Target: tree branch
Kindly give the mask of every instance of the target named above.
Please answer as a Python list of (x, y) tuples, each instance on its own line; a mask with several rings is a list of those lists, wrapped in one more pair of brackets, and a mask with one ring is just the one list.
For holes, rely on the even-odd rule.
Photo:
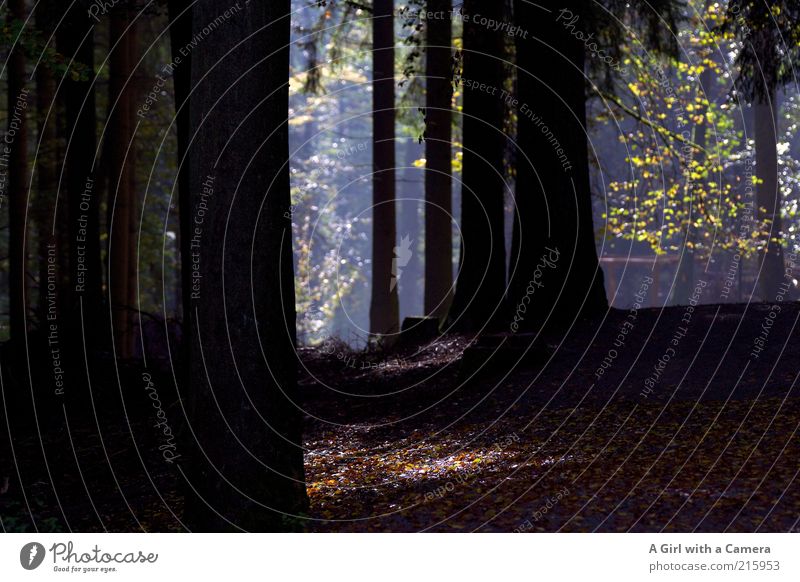
[(625, 113), (642, 123), (650, 127), (655, 130), (660, 134), (664, 135), (689, 146), (708, 155), (708, 151), (704, 148), (692, 141), (683, 137), (683, 136), (670, 130), (665, 127), (646, 118), (634, 110), (627, 106), (616, 96), (598, 90), (598, 93), (602, 98), (610, 101), (616, 105)]

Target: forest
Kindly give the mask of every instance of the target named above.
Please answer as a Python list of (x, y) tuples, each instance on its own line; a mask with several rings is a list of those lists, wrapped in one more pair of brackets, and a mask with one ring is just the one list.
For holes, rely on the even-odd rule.
[(3, 532), (786, 532), (800, 529), (800, 332), (800, 134), (800, 88), (794, 65), (800, 62), (800, 4), (794, 0), (459, 0), (10, 0), (0, 5), (3, 65), (0, 80), (0, 521)]

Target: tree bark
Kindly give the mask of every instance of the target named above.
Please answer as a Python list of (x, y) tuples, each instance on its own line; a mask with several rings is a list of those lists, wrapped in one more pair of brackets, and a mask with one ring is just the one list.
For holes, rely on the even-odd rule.
[[(192, 311), (191, 306), (191, 269), (182, 267), (191, 264), (192, 200), (190, 189), (190, 164), (187, 154), (190, 138), (190, 106), (189, 97), (191, 86), (191, 53), (181, 54), (181, 49), (190, 45), (192, 34), (193, 0), (169, 0), (168, 7), (170, 26), (170, 41), (173, 69), (173, 82), (175, 101), (178, 162), (177, 167), (177, 182), (179, 217), (178, 241), (180, 252), (180, 303), (182, 315), (182, 327), (184, 331), (191, 328)], [(182, 374), (179, 380), (186, 391), (191, 385), (190, 377), (191, 345), (188, 336), (184, 333), (181, 349)]]
[[(453, 288), (452, 247), (452, 178), (451, 174), (452, 108), (452, 27), (450, 17), (426, 19), (426, 96), (425, 135), (426, 157), (425, 186), (425, 314), (444, 319), (452, 301)], [(429, 0), (427, 8), (428, 12), (449, 14), (452, 9), (452, 0)]]
[[(578, 317), (599, 314), (608, 307), (603, 277), (596, 252), (590, 187), (585, 105), (584, 46), (556, 22), (557, 12), (547, 14), (534, 5), (518, 0), (515, 4), (515, 16), (519, 25), (531, 34), (517, 37), (518, 99), (517, 177), (512, 247), (510, 262), (509, 304), (511, 312), (511, 331), (538, 331), (545, 322), (553, 329), (562, 329), (572, 324)], [(581, 13), (582, 3), (569, 1), (564, 9), (576, 15)]]
[[(68, 74), (62, 84), (65, 111), (66, 149), (64, 163), (69, 239), (69, 267), (70, 291), (67, 298), (70, 333), (81, 335), (80, 313), (82, 304), (84, 321), (96, 323), (101, 315), (102, 295), (102, 275), (99, 220), (100, 193), (95, 187), (96, 117), (94, 65), (94, 28), (91, 20), (87, 18), (85, 4), (77, 3), (68, 12), (59, 30), (58, 39), (59, 51), (75, 63), (86, 66), (85, 79), (75, 80)], [(89, 345), (97, 343), (97, 325), (84, 325)]]
[(394, 13), (393, 0), (375, 0), (373, 6), (373, 202), (372, 279), (370, 313), (370, 333), (379, 338), (399, 332), (399, 306), (396, 274), (393, 270), (396, 240), (395, 161), (394, 44)]
[(109, 229), (109, 285), (114, 343), (117, 356), (124, 358), (130, 357), (132, 351), (129, 285), (131, 253), (130, 220), (131, 191), (134, 154), (132, 147), (133, 108), (130, 101), (132, 67), (130, 61), (130, 37), (126, 30), (130, 21), (127, 4), (114, 8), (110, 18), (110, 43), (109, 120), (104, 138), (109, 141), (109, 163), (108, 182), (110, 214)]
[(418, 169), (413, 166), (414, 161), (422, 156), (422, 147), (413, 139), (408, 138), (402, 146), (403, 156), (403, 171), (398, 193), (400, 212), (400, 218), (398, 226), (399, 244), (405, 248), (404, 237), (411, 246), (406, 249), (411, 251), (411, 255), (407, 256), (402, 267), (402, 278), (398, 280), (401, 315), (411, 316), (420, 314), (422, 307), (420, 255), (417, 251), (420, 247), (420, 239), (422, 235), (420, 224), (419, 183), (414, 179), (419, 177)]
[[(40, 64), (36, 71), (37, 105), (37, 122), (40, 145), (39, 153), (36, 160), (37, 188), (36, 216), (38, 236), (39, 289), (37, 303), (37, 317), (42, 330), (47, 323), (47, 271), (48, 245), (54, 244), (52, 210), (56, 199), (57, 185), (57, 166), (58, 138), (56, 121), (57, 113), (55, 105), (56, 93), (56, 83), (52, 70), (47, 66)], [(36, 13), (36, 26), (43, 34), (49, 37), (55, 26), (54, 2), (49, 0), (40, 5)]]
[(128, 175), (128, 227), (129, 233), (127, 290), (128, 320), (129, 331), (127, 341), (128, 356), (132, 356), (135, 352), (137, 336), (137, 332), (141, 327), (141, 315), (139, 311), (138, 278), (139, 271), (148, 267), (139, 264), (139, 243), (140, 207), (136, 172), (138, 153), (135, 130), (136, 111), (140, 88), (139, 77), (135, 67), (139, 59), (138, 52), (138, 23), (135, 19), (131, 19), (127, 35), (128, 62), (130, 67), (130, 74), (126, 88), (129, 111), (131, 118), (131, 141), (127, 161), (129, 168)]
[[(306, 508), (300, 415), (296, 406), (295, 308), (290, 203), (288, 125), (288, 86), (290, 33), (289, 0), (242, 3), (214, 33), (214, 40), (200, 43), (192, 55), (191, 127), (196, 133), (189, 152), (191, 207), (180, 209), (192, 213), (192, 231), (188, 232), (192, 254), (183, 268), (193, 273), (190, 294), (193, 316), (184, 338), (192, 342), (191, 379), (188, 423), (193, 442), (188, 444), (186, 522), (193, 531), (242, 530), (273, 531), (291, 528), (291, 517)], [(228, 0), (211, 0), (193, 5), (193, 36), (231, 9)]]
[[(505, 187), (503, 161), (506, 138), (503, 132), (504, 109), (502, 97), (504, 48), (502, 34), (470, 18), (464, 25), (463, 76), (463, 150), (461, 240), (458, 278), (449, 317), (455, 329), (473, 331), (496, 328), (504, 315), (506, 275), (505, 256), (504, 209)], [(464, 0), (464, 15), (484, 17), (501, 23), (504, 18), (504, 2), (483, 3), (478, 0)]]
[(759, 286), (763, 301), (774, 302), (784, 279), (784, 259), (781, 238), (780, 194), (778, 179), (777, 150), (777, 112), (776, 93), (774, 89), (770, 89), (765, 96), (757, 97), (754, 107), (754, 131), (756, 164), (755, 173), (759, 180), (756, 191), (759, 219), (770, 221), (769, 232), (769, 239), (764, 250), (761, 254), (761, 271), (759, 277)]

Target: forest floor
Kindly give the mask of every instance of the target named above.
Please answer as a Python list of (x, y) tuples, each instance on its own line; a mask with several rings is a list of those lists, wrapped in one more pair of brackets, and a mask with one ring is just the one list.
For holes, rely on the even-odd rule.
[[(305, 352), (303, 388), (307, 397), (306, 468), (314, 531), (797, 531), (800, 515), (800, 386), (799, 305), (787, 304), (772, 318), (766, 305), (732, 305), (642, 310), (632, 320), (626, 311), (613, 310), (604, 321), (573, 330), (557, 344), (537, 340), (524, 358), (518, 339), (512, 349), (484, 350), (462, 356), (470, 341), (452, 336), (381, 358), (328, 349)], [(765, 342), (760, 353), (753, 349), (760, 337)], [(629, 331), (614, 346), (623, 326)]]
[[(386, 353), (353, 352), (339, 345), (301, 349), (300, 387), (305, 415), (306, 475), (311, 506), (305, 528), (317, 531), (797, 531), (800, 512), (800, 387), (796, 384), (800, 373), (800, 305), (786, 303), (778, 313), (766, 305), (732, 305), (640, 310), (632, 320), (627, 311), (612, 310), (603, 320), (576, 327), (558, 340), (531, 337), (522, 335), (498, 337), (476, 349), (467, 337), (448, 335), (427, 344)], [(16, 470), (7, 493), (0, 481), (0, 518), (6, 531), (181, 531), (180, 471), (162, 460), (150, 402), (144, 395), (140, 371), (108, 370), (108, 377), (123, 378), (126, 403), (78, 400), (39, 409), (37, 418), (18, 421), (30, 427), (29, 437), (15, 439)], [(180, 405), (168, 389), (170, 376), (153, 377), (169, 421), (180, 418)], [(75, 422), (92, 409), (88, 424)]]

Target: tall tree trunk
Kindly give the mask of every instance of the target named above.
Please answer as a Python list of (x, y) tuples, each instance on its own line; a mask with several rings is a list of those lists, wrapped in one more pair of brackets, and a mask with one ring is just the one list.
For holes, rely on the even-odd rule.
[(413, 165), (414, 161), (420, 157), (421, 147), (414, 139), (408, 138), (402, 146), (403, 156), (403, 164), (402, 178), (400, 182), (398, 196), (400, 211), (400, 218), (398, 226), (399, 244), (402, 250), (398, 254), (404, 254), (398, 260), (398, 275), (402, 273), (402, 278), (398, 277), (399, 296), (401, 313), (407, 316), (419, 315), (422, 307), (420, 281), (420, 256), (417, 250), (420, 246), (421, 231), (419, 214), (420, 206), (419, 202), (420, 192), (419, 183), (415, 180), (419, 175), (418, 170)]
[[(5, 137), (5, 149), (0, 153), (2, 164), (8, 166), (9, 240), (9, 293), (10, 333), (12, 344), (17, 349), (23, 349), (25, 344), (27, 319), (26, 300), (26, 269), (27, 265), (25, 244), (26, 234), (28, 184), (27, 141), (27, 122), (26, 117), (29, 98), (29, 90), (26, 86), (26, 69), (24, 51), (22, 45), (22, 32), (13, 44), (8, 63), (8, 99), (7, 103), (8, 117), (7, 133)], [(12, 20), (24, 21), (26, 17), (25, 4), (24, 0), (8, 0), (9, 15)]]
[[(139, 195), (137, 189), (137, 177), (136, 172), (138, 153), (134, 128), (136, 124), (132, 121), (131, 128), (131, 142), (128, 155), (128, 163), (129, 167), (128, 176), (128, 224), (129, 234), (127, 291), (128, 319), (129, 331), (128, 342), (129, 356), (135, 353), (137, 330), (141, 331), (141, 315), (139, 311), (138, 283), (138, 273), (149, 266), (139, 265), (139, 230), (140, 218)], [(138, 22), (133, 18), (127, 36), (128, 60), (131, 70), (127, 88), (128, 94), (127, 99), (130, 109), (131, 118), (135, 120), (134, 113), (139, 96), (139, 78), (135, 68), (139, 59), (138, 50)]]
[[(452, 119), (451, 103), (452, 99), (452, 31), (451, 18), (426, 19), (426, 100), (425, 133), (426, 155), (425, 190), (425, 314), (444, 319), (450, 306), (453, 290), (452, 245), (452, 186), (451, 163)], [(452, 0), (429, 0), (427, 10), (434, 13), (449, 13), (452, 8)]]
[[(181, 54), (181, 49), (189, 45), (192, 35), (192, 0), (169, 0), (168, 5), (170, 25), (170, 39), (172, 63), (176, 67), (173, 71), (173, 82), (175, 99), (178, 161), (177, 178), (179, 218), (179, 244), (181, 265), (191, 265), (192, 199), (190, 191), (189, 171), (190, 163), (186, 156), (190, 138), (190, 107), (189, 96), (191, 85), (191, 53)], [(191, 269), (182, 267), (180, 269), (181, 282), (180, 289), (180, 300), (183, 331), (190, 329), (192, 316), (191, 285)], [(191, 356), (191, 340), (184, 332), (181, 348), (182, 372), (181, 383), (187, 390), (190, 385), (189, 363)]]
[[(99, 219), (100, 194), (95, 187), (96, 117), (94, 64), (94, 25), (86, 15), (86, 4), (76, 3), (68, 12), (59, 30), (58, 39), (59, 51), (76, 64), (86, 66), (85, 78), (76, 80), (67, 75), (63, 82), (63, 94), (67, 140), (64, 164), (68, 222), (70, 292), (68, 296), (69, 326), (72, 334), (81, 334), (80, 310), (82, 305), (84, 322), (98, 322), (101, 315), (102, 283)], [(96, 343), (98, 326), (93, 323), (84, 327), (90, 344)]]
[[(504, 109), (502, 97), (504, 44), (501, 33), (471, 19), (464, 24), (463, 77), (463, 168), (460, 265), (453, 302), (449, 317), (456, 329), (472, 331), (497, 327), (505, 313), (504, 295), (506, 282), (504, 216), (504, 177), (503, 158), (506, 139), (503, 131)], [(463, 7), (464, 14), (484, 17), (501, 23), (505, 17), (503, 1), (486, 3), (478, 0), (465, 0)]]
[(754, 131), (756, 164), (755, 173), (759, 180), (756, 192), (759, 219), (771, 221), (768, 244), (761, 256), (761, 271), (759, 277), (761, 299), (768, 302), (774, 302), (784, 278), (784, 261), (781, 237), (780, 194), (778, 180), (777, 149), (777, 114), (776, 91), (771, 87), (764, 96), (758, 97), (754, 105)]
[(133, 109), (130, 100), (131, 87), (129, 82), (132, 72), (129, 47), (130, 37), (126, 32), (130, 20), (127, 4), (112, 9), (110, 21), (110, 47), (109, 121), (104, 139), (109, 140), (109, 161), (108, 184), (110, 213), (109, 230), (109, 289), (115, 350), (118, 357), (127, 358), (132, 353), (129, 283), (131, 252), (130, 221), (131, 194), (130, 189), (134, 155), (132, 148)]
[[(39, 288), (37, 303), (37, 318), (43, 330), (47, 322), (47, 280), (48, 246), (54, 243), (52, 210), (56, 199), (57, 183), (57, 163), (58, 139), (56, 119), (58, 114), (55, 106), (56, 84), (52, 70), (47, 66), (40, 64), (36, 71), (37, 105), (37, 118), (40, 149), (36, 160), (37, 188), (36, 216), (38, 235)], [(48, 38), (56, 25), (56, 13), (53, 0), (49, 0), (40, 4), (36, 14), (36, 26)]]
[[(585, 105), (584, 46), (555, 21), (557, 13), (545, 13), (535, 5), (519, 0), (515, 4), (515, 17), (529, 36), (517, 36), (518, 96), (517, 177), (510, 271), (509, 297), (512, 331), (537, 331), (548, 318), (552, 330), (569, 326), (579, 316), (589, 316), (602, 312), (607, 306), (603, 277), (596, 252), (590, 187)], [(575, 15), (581, 14), (582, 3), (572, 0), (564, 3), (565, 10)]]
[[(291, 526), (289, 518), (306, 507), (301, 435), (301, 418), (296, 406), (295, 306), (290, 208), (288, 125), (288, 89), (290, 33), (289, 0), (242, 3), (216, 32), (213, 41), (199, 43), (192, 56), (191, 127), (197, 131), (189, 153), (192, 206), (180, 209), (192, 215), (192, 254), (184, 268), (195, 274), (190, 294), (194, 316), (185, 336), (192, 344), (189, 420), (192, 437), (187, 477), (190, 490), (186, 503), (186, 522), (192, 530), (280, 530)], [(193, 5), (193, 34), (197, 34), (231, 8), (228, 0), (210, 0)]]
[(393, 0), (375, 0), (373, 4), (373, 181), (372, 278), (370, 313), (370, 332), (376, 336), (397, 333), (399, 329), (399, 307), (396, 274), (393, 270), (396, 239), (395, 166), (394, 39), (394, 17)]

